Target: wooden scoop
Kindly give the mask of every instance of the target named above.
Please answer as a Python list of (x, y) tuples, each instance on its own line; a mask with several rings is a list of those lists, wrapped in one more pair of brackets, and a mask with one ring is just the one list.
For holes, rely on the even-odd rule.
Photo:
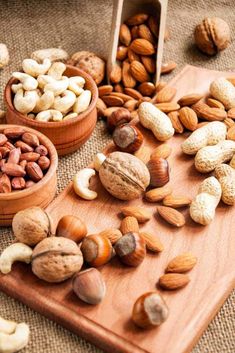
[(156, 62), (156, 67), (155, 84), (159, 81), (161, 70), (162, 58), (163, 54), (164, 36), (165, 32), (166, 18), (167, 6), (168, 0), (113, 0), (113, 12), (111, 33), (110, 40), (110, 44), (108, 60), (107, 65), (107, 76), (109, 81), (109, 75), (112, 69), (116, 62), (116, 55), (118, 46), (120, 25), (131, 16), (140, 13), (147, 13), (159, 19), (159, 33), (157, 49)]

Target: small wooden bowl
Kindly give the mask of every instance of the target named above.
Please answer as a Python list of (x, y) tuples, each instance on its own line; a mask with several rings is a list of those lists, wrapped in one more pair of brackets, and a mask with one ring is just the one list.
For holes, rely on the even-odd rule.
[(91, 91), (92, 95), (92, 99), (90, 105), (86, 111), (80, 114), (75, 118), (60, 122), (43, 122), (32, 120), (25, 115), (18, 112), (13, 105), (13, 95), (11, 89), (11, 85), (18, 82), (18, 80), (12, 77), (8, 82), (5, 89), (4, 96), (7, 108), (6, 119), (8, 124), (14, 124), (28, 126), (39, 131), (48, 137), (54, 144), (59, 155), (65, 155), (75, 151), (88, 140), (95, 127), (97, 119), (96, 103), (98, 98), (98, 89), (93, 79), (85, 72), (73, 66), (67, 65), (67, 68), (64, 74), (69, 77), (74, 76), (82, 76), (86, 81), (85, 87)]
[[(57, 180), (56, 173), (58, 162), (58, 156), (55, 148), (51, 141), (45, 136), (39, 132), (31, 128), (25, 127), (25, 131), (33, 133), (38, 136), (39, 140), (48, 150), (51, 163), (49, 168), (42, 180), (41, 180), (31, 187), (30, 188), (18, 191), (14, 191), (10, 193), (0, 193), (0, 226), (7, 226), (11, 225), (14, 215), (19, 211), (26, 208), (34, 206), (38, 206), (45, 209), (54, 197), (56, 192)], [(0, 125), (0, 132), (7, 128), (16, 126), (12, 125)]]

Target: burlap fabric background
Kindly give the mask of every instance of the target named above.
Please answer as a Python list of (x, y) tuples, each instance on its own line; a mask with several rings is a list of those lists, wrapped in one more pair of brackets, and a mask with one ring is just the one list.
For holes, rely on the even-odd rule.
[[(107, 54), (109, 38), (109, 33), (112, 11), (112, 0), (94, 1), (96, 0), (64, 1), (55, 0), (51, 1), (41, 0), (2, 1), (0, 3), (0, 22), (1, 26), (0, 41), (8, 45), (10, 52), (11, 62), (9, 66), (0, 72), (0, 87), (2, 92), (11, 72), (19, 68), (23, 58), (28, 57), (33, 50), (41, 48), (61, 46), (70, 53), (83, 49), (95, 51), (103, 55)], [(178, 63), (178, 68), (171, 76), (175, 75), (187, 63), (220, 70), (233, 70), (235, 51), (234, 45), (217, 57), (209, 59), (197, 51), (193, 44), (192, 36), (194, 25), (205, 16), (220, 16), (228, 22), (233, 33), (235, 28), (234, 0), (195, 1), (191, 0), (169, 0), (168, 22), (171, 32), (171, 40), (166, 44), (164, 57), (166, 61), (172, 59)], [(83, 340), (29, 309), (25, 306), (0, 293), (0, 315), (4, 317), (18, 321), (25, 321), (30, 325), (31, 331), (30, 345), (23, 352), (40, 353), (54, 352), (61, 353), (88, 352), (95, 353), (102, 352)], [(205, 332), (193, 351), (195, 353), (235, 353), (235, 320), (234, 316), (235, 308), (235, 293), (233, 293)], [(99, 122), (91, 139), (77, 152), (72, 155), (60, 159), (58, 170), (58, 193), (64, 188), (76, 171), (87, 165), (95, 153), (103, 148), (109, 139), (103, 122)], [(0, 251), (12, 240), (11, 229), (1, 230)], [(1, 100), (0, 106), (4, 107)]]

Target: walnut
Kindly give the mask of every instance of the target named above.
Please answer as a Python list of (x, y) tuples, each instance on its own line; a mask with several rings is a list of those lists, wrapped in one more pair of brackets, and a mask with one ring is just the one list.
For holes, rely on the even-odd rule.
[(31, 246), (35, 245), (45, 238), (50, 234), (50, 220), (47, 214), (39, 207), (31, 207), (18, 212), (13, 218), (12, 227), (15, 236), (18, 241)]
[(71, 58), (67, 62), (67, 64), (70, 64), (77, 67), (91, 75), (97, 85), (103, 81), (105, 74), (105, 61), (99, 57), (94, 53), (86, 51), (81, 51), (73, 54)]
[(141, 160), (134, 156), (128, 153), (120, 152), (113, 152), (108, 156), (102, 164), (99, 170), (99, 176), (102, 183), (105, 188), (110, 194), (119, 199), (124, 200), (131, 200), (140, 197), (145, 190), (149, 184), (150, 180), (150, 175), (148, 170), (145, 164)]
[(225, 21), (221, 19), (216, 17), (210, 18), (205, 18), (201, 23), (196, 26), (194, 34), (196, 44), (201, 51), (209, 55), (214, 55), (228, 47), (231, 41), (230, 30), (228, 25)]
[(83, 262), (83, 257), (81, 252), (79, 248), (76, 243), (72, 240), (67, 238), (61, 237), (50, 237), (43, 240), (34, 248), (32, 256), (32, 270), (35, 275), (40, 278), (48, 282), (61, 282), (73, 276), (77, 272), (81, 269)]

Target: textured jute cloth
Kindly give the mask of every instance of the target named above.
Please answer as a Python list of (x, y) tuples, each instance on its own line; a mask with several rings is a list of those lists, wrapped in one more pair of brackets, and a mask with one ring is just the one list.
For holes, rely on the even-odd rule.
[[(0, 72), (0, 89), (1, 95), (11, 72), (17, 70), (20, 66), (22, 59), (28, 57), (32, 51), (40, 48), (61, 46), (70, 53), (80, 50), (92, 50), (102, 55), (107, 55), (112, 12), (112, 0), (97, 1), (93, 0), (67, 1), (52, 0), (2, 1), (0, 3), (0, 41), (8, 44), (11, 60), (10, 65)], [(206, 16), (220, 16), (228, 22), (233, 34), (235, 26), (234, 0), (195, 1), (191, 0), (169, 0), (168, 19), (168, 25), (171, 31), (171, 40), (165, 44), (164, 60), (175, 60), (178, 64), (178, 69), (166, 79), (169, 79), (181, 70), (186, 63), (192, 64), (218, 70), (233, 70), (234, 66), (235, 49), (233, 44), (223, 53), (213, 58), (209, 58), (198, 52), (193, 43), (193, 30), (195, 25)], [(30, 326), (31, 332), (30, 344), (23, 352), (40, 353), (49, 353), (53, 352), (62, 353), (86, 352), (97, 353), (101, 351), (85, 341), (0, 292), (0, 315), (6, 318), (27, 322)], [(193, 353), (235, 353), (235, 316), (235, 293), (233, 292), (220, 311), (203, 335), (194, 349)], [(85, 166), (91, 161), (93, 155), (104, 147), (109, 139), (103, 122), (99, 122), (90, 140), (77, 152), (69, 156), (60, 158), (58, 170), (58, 193), (64, 188), (76, 171)], [(12, 241), (12, 235), (10, 229), (0, 229), (0, 251)], [(1, 100), (0, 107), (4, 107)]]

